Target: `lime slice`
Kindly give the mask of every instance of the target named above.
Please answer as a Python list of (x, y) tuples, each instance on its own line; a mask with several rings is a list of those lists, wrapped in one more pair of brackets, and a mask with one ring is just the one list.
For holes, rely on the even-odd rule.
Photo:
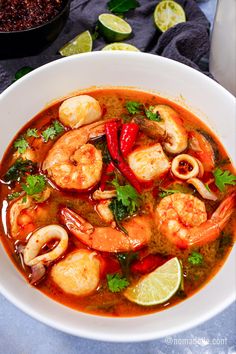
[(187, 21), (186, 20), (186, 18), (184, 10), (179, 4), (172, 0), (164, 0), (157, 5), (154, 12), (154, 22), (161, 32), (164, 32), (175, 25), (179, 23)]
[(134, 46), (133, 45), (120, 42), (116, 43), (112, 43), (105, 46), (102, 50), (103, 51), (110, 51), (117, 50), (130, 51), (134, 51), (139, 52), (139, 49)]
[(127, 299), (140, 305), (147, 306), (161, 304), (165, 302), (171, 298), (176, 292), (179, 288), (181, 284), (182, 274), (182, 270), (181, 265), (177, 257), (170, 260), (160, 267), (154, 271), (147, 275), (142, 277), (134, 286), (130, 286), (125, 290), (124, 294)]
[(132, 29), (130, 25), (125, 21), (119, 17), (111, 14), (104, 13), (104, 14), (99, 15), (98, 20), (98, 25), (99, 31), (104, 38), (109, 42), (112, 42), (121, 41), (128, 38), (131, 34), (132, 33)]
[(85, 31), (77, 36), (73, 39), (64, 45), (59, 51), (59, 53), (63, 56), (68, 56), (92, 51), (93, 40), (89, 31)]

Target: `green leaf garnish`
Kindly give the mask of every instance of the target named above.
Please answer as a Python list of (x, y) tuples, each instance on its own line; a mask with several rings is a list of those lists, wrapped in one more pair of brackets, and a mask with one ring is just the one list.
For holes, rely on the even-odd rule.
[(15, 162), (9, 169), (6, 174), (5, 173), (4, 180), (7, 182), (11, 182), (18, 181), (27, 173), (31, 173), (35, 170), (36, 164), (30, 160), (24, 160), (21, 158), (20, 158), (15, 161)]
[(101, 140), (100, 138), (100, 140), (94, 143), (95, 147), (100, 150), (101, 150), (102, 154), (102, 158), (104, 163), (107, 164), (112, 161), (107, 145), (106, 141), (103, 139)]
[(42, 132), (42, 136), (45, 142), (48, 142), (49, 140), (53, 140), (54, 138), (65, 130), (64, 126), (59, 122), (60, 121), (55, 120), (52, 125), (47, 128), (47, 129)]
[(10, 201), (14, 199), (19, 197), (21, 193), (19, 192), (14, 192), (10, 194), (8, 194), (7, 199)]
[(135, 114), (139, 113), (141, 109), (140, 106), (141, 108), (142, 104), (138, 102), (132, 101), (127, 101), (125, 105), (125, 106), (129, 113), (134, 115)]
[(28, 195), (32, 196), (36, 194), (40, 193), (45, 189), (46, 185), (46, 180), (44, 176), (40, 175), (28, 175), (26, 179), (26, 184), (22, 184), (22, 188), (26, 193)]
[(196, 252), (192, 252), (190, 256), (188, 258), (188, 262), (192, 264), (193, 265), (201, 265), (203, 261), (203, 257), (200, 253)]
[(150, 107), (147, 109), (145, 109), (145, 114), (148, 119), (152, 121), (156, 121), (159, 122), (161, 121), (161, 117), (159, 113), (157, 112), (153, 112), (153, 109), (156, 107), (152, 106), (148, 106)]
[(26, 133), (27, 137), (33, 137), (37, 138), (39, 137), (38, 130), (35, 128), (29, 128)]
[(172, 189), (168, 189), (160, 188), (161, 192), (159, 193), (159, 197), (163, 198), (172, 194), (176, 193), (180, 193), (180, 191), (176, 189), (177, 190)]
[(134, 9), (140, 6), (137, 0), (110, 0), (107, 5), (109, 10), (114, 13), (117, 14), (124, 13), (132, 9)]
[(25, 152), (26, 150), (29, 146), (28, 141), (27, 143), (26, 139), (22, 136), (20, 137), (15, 141), (13, 145), (16, 150), (17, 148), (17, 152), (20, 154), (26, 153)]
[(116, 188), (118, 202), (121, 202), (124, 207), (126, 207), (128, 214), (131, 215), (136, 211), (139, 205), (140, 198), (136, 191), (131, 185), (127, 184), (123, 186), (120, 185), (118, 180), (117, 177), (110, 183)]
[(225, 190), (225, 185), (236, 185), (236, 176), (231, 173), (230, 171), (226, 170), (222, 170), (219, 168), (217, 168), (213, 173), (215, 179), (215, 183), (218, 189), (222, 192)]
[(121, 275), (117, 273), (113, 274), (107, 274), (107, 279), (108, 287), (111, 292), (119, 292), (126, 288), (129, 284), (129, 282), (125, 277), (121, 277)]
[(13, 82), (16, 81), (24, 76), (33, 70), (35, 70), (32, 67), (26, 66), (24, 67), (23, 67), (16, 72), (15, 74), (15, 78)]
[(125, 253), (118, 253), (117, 256), (116, 256), (119, 261), (120, 265), (121, 265), (122, 271), (126, 278), (128, 279), (129, 275), (130, 267), (131, 263), (138, 258), (138, 253), (136, 252), (129, 252)]

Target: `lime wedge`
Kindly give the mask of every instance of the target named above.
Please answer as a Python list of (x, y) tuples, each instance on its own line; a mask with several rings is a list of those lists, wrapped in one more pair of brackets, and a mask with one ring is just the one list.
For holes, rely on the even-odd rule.
[(182, 270), (181, 265), (177, 257), (171, 259), (163, 265), (147, 275), (142, 277), (136, 284), (127, 288), (124, 293), (125, 297), (131, 301), (136, 303), (140, 305), (147, 306), (161, 304), (165, 302), (171, 298), (176, 292), (179, 288), (181, 284), (182, 276)]
[(59, 53), (63, 56), (68, 56), (92, 51), (93, 40), (89, 31), (85, 31), (77, 36), (73, 39), (64, 45), (59, 51)]
[(130, 51), (134, 51), (139, 52), (139, 49), (134, 46), (133, 45), (120, 42), (116, 43), (117, 42), (113, 43), (112, 43), (105, 46), (102, 50), (103, 51), (110, 51), (117, 50)]
[(172, 0), (164, 0), (159, 3), (156, 7), (154, 13), (154, 21), (156, 25), (161, 32), (164, 32), (175, 25), (182, 22), (186, 22), (186, 18), (184, 10), (179, 4)]
[(111, 14), (104, 13), (104, 14), (99, 15), (98, 20), (98, 25), (99, 31), (101, 34), (108, 42), (112, 42), (121, 41), (128, 38), (131, 34), (132, 33), (132, 29), (130, 25), (125, 21), (119, 17)]

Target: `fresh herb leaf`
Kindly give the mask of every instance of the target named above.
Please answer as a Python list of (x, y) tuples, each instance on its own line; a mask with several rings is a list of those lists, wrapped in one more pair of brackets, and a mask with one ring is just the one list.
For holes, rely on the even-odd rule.
[(121, 275), (117, 273), (113, 274), (107, 274), (107, 279), (108, 287), (111, 292), (119, 292), (126, 288), (129, 284), (129, 282), (125, 277), (121, 277)]
[(45, 130), (42, 133), (42, 137), (43, 135), (44, 142), (48, 142), (50, 138), (50, 140), (52, 140), (56, 137), (56, 133), (54, 127), (51, 126), (49, 127)]
[(22, 184), (22, 188), (26, 193), (28, 195), (32, 196), (36, 194), (40, 193), (45, 189), (46, 185), (46, 180), (44, 176), (40, 175), (28, 175), (26, 179), (26, 184)]
[(141, 109), (140, 106), (141, 108), (142, 104), (138, 102), (132, 101), (127, 101), (125, 106), (129, 113), (134, 115), (135, 114), (139, 113)]
[(8, 194), (7, 199), (10, 201), (14, 199), (19, 197), (21, 193), (19, 192), (14, 192), (10, 194)]
[(193, 265), (201, 265), (203, 261), (203, 257), (200, 253), (196, 252), (192, 252), (190, 256), (188, 258), (188, 262), (192, 264)]
[(32, 67), (26, 66), (24, 67), (23, 67), (16, 72), (15, 75), (15, 79), (12, 81), (14, 82), (21, 78), (33, 70), (35, 70)]
[(31, 173), (35, 170), (36, 164), (30, 160), (24, 160), (21, 158), (20, 158), (15, 161), (15, 162), (9, 169), (6, 174), (5, 173), (4, 180), (7, 182), (11, 182), (18, 181), (27, 173)]
[(107, 5), (109, 10), (115, 14), (124, 13), (132, 9), (134, 9), (141, 5), (139, 5), (138, 1), (134, 0), (133, 0), (110, 0)]
[(130, 215), (134, 214), (137, 209), (139, 205), (140, 198), (136, 191), (131, 185), (127, 184), (123, 186), (120, 185), (117, 176), (111, 183), (116, 189), (118, 202), (121, 202), (124, 207), (126, 207), (128, 214)]
[(47, 129), (42, 132), (42, 136), (45, 142), (47, 142), (50, 140), (48, 139), (53, 140), (54, 138), (65, 130), (64, 127), (59, 121), (55, 120), (52, 125), (47, 128)]
[(22, 203), (26, 203), (27, 201), (27, 196), (25, 195), (22, 199)]
[(218, 168), (213, 172), (213, 174), (215, 179), (215, 183), (218, 189), (222, 192), (225, 190), (225, 185), (236, 185), (236, 176), (231, 173), (227, 170), (222, 170)]
[(211, 192), (210, 188), (208, 184), (205, 184), (205, 186), (209, 193), (210, 192)]
[(115, 198), (114, 197), (109, 205), (109, 207), (113, 214), (118, 228), (127, 235), (128, 235), (128, 233), (126, 229), (124, 228), (120, 222), (121, 220), (125, 219), (128, 215), (127, 208), (120, 202)]
[(129, 275), (130, 267), (131, 263), (138, 258), (138, 253), (136, 252), (128, 252), (126, 253), (118, 253), (117, 255), (117, 259), (118, 259), (121, 266), (122, 271), (126, 278), (128, 279)]
[(180, 192), (179, 190), (169, 189), (160, 188), (161, 192), (159, 193), (159, 197), (163, 198), (172, 194), (176, 193), (180, 193)]
[(35, 128), (31, 128), (31, 129), (29, 128), (26, 133), (27, 137), (33, 137), (37, 138), (39, 137), (38, 130)]
[(53, 126), (55, 130), (56, 134), (57, 135), (58, 135), (64, 131), (65, 129), (63, 125), (57, 120), (54, 120), (53, 122)]
[(159, 113), (157, 112), (153, 112), (153, 111), (155, 107), (153, 106), (149, 106), (149, 108), (147, 109), (145, 109), (145, 114), (148, 119), (152, 121), (156, 121), (159, 122), (161, 121), (161, 117)]
[(21, 154), (25, 153), (26, 150), (29, 146), (28, 142), (26, 140), (23, 136), (19, 137), (14, 143), (14, 145), (13, 143), (15, 149), (17, 149), (18, 153)]
[(101, 150), (102, 154), (102, 158), (104, 163), (107, 164), (109, 164), (112, 160), (108, 149), (107, 144), (105, 140), (100, 140), (94, 143), (94, 144), (97, 149)]

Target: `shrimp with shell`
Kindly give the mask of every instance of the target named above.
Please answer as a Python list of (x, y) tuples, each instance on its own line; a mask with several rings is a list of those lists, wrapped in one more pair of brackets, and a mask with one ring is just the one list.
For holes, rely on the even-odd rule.
[(91, 248), (99, 251), (108, 252), (126, 252), (138, 249), (145, 245), (150, 241), (152, 233), (152, 219), (151, 215), (140, 215), (134, 216), (122, 222), (122, 226), (127, 230), (127, 234), (111, 226), (103, 227), (98, 227), (94, 226), (70, 209), (66, 207), (61, 209), (61, 221), (74, 236)]
[(214, 212), (208, 219), (204, 202), (193, 196), (181, 193), (172, 194), (162, 199), (156, 209), (156, 218), (157, 226), (160, 232), (169, 239), (171, 243), (175, 244), (178, 248), (187, 248), (193, 246), (201, 246), (217, 239), (227, 224), (236, 207), (236, 192), (234, 192), (225, 198)]
[(101, 178), (103, 164), (101, 151), (92, 144), (89, 143), (89, 140), (103, 135), (105, 131), (105, 125), (103, 120), (89, 125), (84, 126), (78, 129), (71, 130), (67, 132), (57, 140), (53, 146), (49, 151), (43, 163), (42, 168), (57, 186), (63, 189), (86, 190), (97, 184)]

